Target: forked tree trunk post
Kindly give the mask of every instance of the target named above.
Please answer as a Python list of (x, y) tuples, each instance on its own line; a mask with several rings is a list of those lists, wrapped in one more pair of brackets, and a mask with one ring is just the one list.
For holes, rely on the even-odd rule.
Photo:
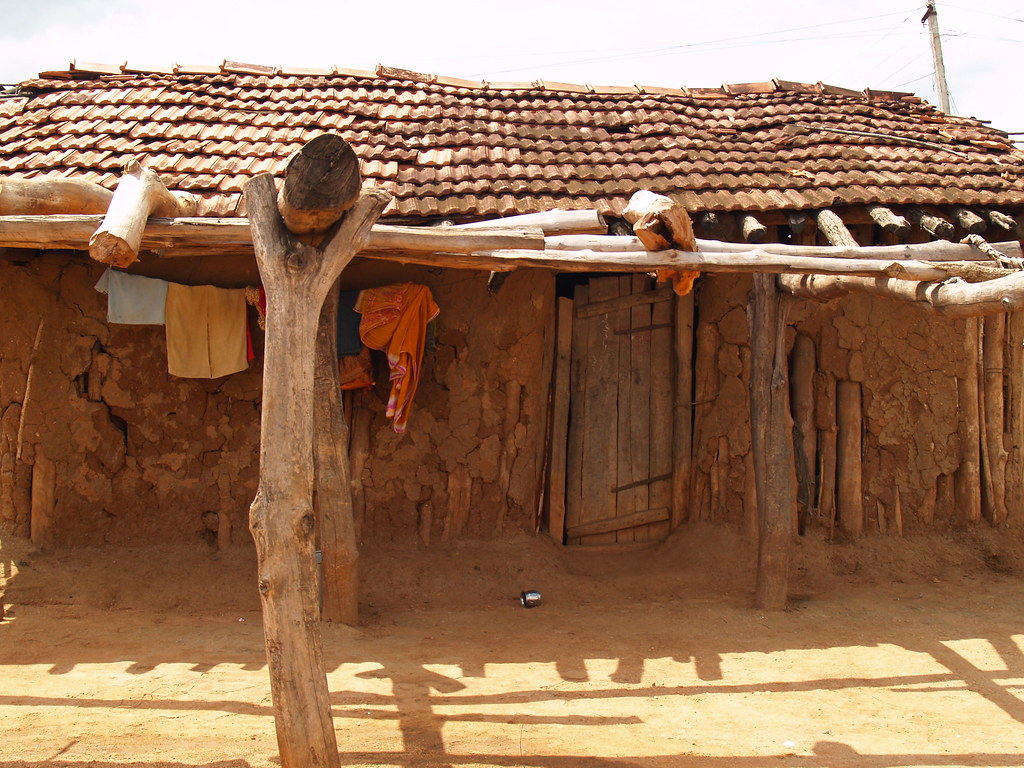
[(339, 765), (322, 652), (315, 567), (313, 494), (313, 399), (315, 342), (319, 315), (326, 295), (344, 267), (364, 245), (372, 225), (391, 198), (384, 190), (368, 189), (319, 248), (299, 241), (286, 230), (278, 210), (273, 178), (265, 174), (253, 178), (244, 188), (257, 260), (267, 294), (268, 310), (264, 367), (259, 487), (250, 511), (250, 527), (256, 543), (268, 665), (282, 768)]

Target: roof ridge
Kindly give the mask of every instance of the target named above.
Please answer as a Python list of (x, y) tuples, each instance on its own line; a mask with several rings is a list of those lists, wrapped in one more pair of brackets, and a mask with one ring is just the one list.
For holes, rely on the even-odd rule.
[(346, 76), (356, 78), (405, 80), (455, 88), (501, 90), (536, 90), (567, 93), (676, 95), (694, 98), (719, 98), (750, 94), (783, 93), (811, 93), (865, 98), (869, 101), (924, 101), (912, 93), (868, 88), (857, 90), (818, 82), (812, 84), (773, 78), (769, 81), (725, 84), (709, 87), (670, 87), (636, 84), (630, 86), (581, 84), (545, 81), (539, 78), (531, 81), (494, 82), (483, 79), (479, 81), (427, 73), (379, 64), (372, 70), (340, 68), (336, 65), (326, 68), (278, 66), (238, 62), (225, 59), (218, 65), (174, 64), (170, 67), (149, 66), (143, 67), (130, 66), (127, 61), (117, 64), (71, 61), (67, 70), (56, 70), (39, 73), (41, 79), (84, 79), (90, 75), (102, 77), (131, 75), (224, 74), (246, 74), (289, 77)]

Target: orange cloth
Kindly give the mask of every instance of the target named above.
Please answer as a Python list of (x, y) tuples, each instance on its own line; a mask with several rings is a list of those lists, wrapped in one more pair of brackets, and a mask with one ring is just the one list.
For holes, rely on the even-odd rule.
[(680, 296), (684, 296), (691, 292), (695, 281), (700, 275), (700, 271), (691, 271), (664, 269), (660, 269), (656, 271), (656, 278), (657, 282), (664, 282), (671, 279), (674, 292)]
[(417, 388), (425, 341), (427, 324), (440, 313), (428, 287), (409, 283), (402, 283), (364, 290), (357, 299), (354, 309), (362, 314), (360, 325), (360, 338), (365, 346), (386, 352), (390, 369), (391, 388), (386, 415), (393, 419), (394, 432), (405, 432), (411, 402)]
[(344, 391), (357, 389), (370, 388), (374, 386), (373, 368), (369, 350), (364, 347), (358, 355), (339, 357), (339, 381), (340, 389)]

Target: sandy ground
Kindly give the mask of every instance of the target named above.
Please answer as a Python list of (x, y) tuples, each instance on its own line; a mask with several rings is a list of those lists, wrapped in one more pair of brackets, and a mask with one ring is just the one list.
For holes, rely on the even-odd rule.
[[(753, 583), (750, 545), (721, 530), (689, 525), (660, 547), (624, 553), (562, 552), (542, 538), (428, 549), (394, 545), (364, 552), (363, 626), (325, 626), (326, 661), (343, 766), (730, 767), (801, 766), (1024, 766), (1024, 563), (1015, 536), (980, 530), (954, 538), (868, 539), (855, 546), (826, 544), (809, 536), (795, 548), (792, 610), (768, 615), (750, 608)], [(210, 766), (240, 768), (278, 765), (251, 549), (245, 544), (219, 555), (204, 547), (35, 551), (21, 540), (5, 540), (0, 551), (0, 585), (8, 616), (0, 625), (0, 765), (7, 766)], [(517, 600), (524, 588), (542, 592), (543, 605), (525, 610)]]

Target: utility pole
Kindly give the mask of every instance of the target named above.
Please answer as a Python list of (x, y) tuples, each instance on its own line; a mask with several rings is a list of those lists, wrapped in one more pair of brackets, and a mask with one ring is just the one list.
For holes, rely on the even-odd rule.
[(936, 80), (941, 110), (946, 113), (950, 114), (950, 103), (942, 52), (935, 0), (928, 0), (925, 14), (921, 20), (922, 24), (927, 23), (929, 28)]

